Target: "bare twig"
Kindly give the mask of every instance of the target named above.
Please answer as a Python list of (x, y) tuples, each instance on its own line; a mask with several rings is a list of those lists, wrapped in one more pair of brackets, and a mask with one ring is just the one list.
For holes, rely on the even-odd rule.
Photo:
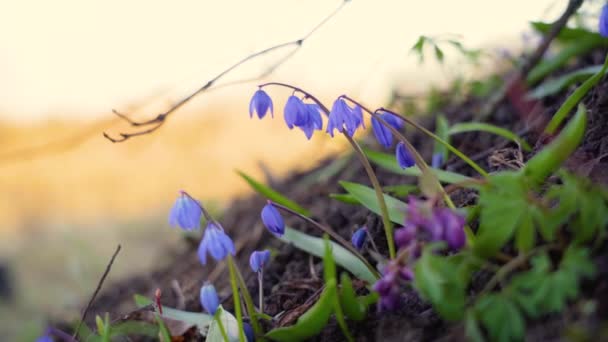
[(126, 115), (113, 109), (113, 113), (133, 127), (149, 127), (138, 131), (123, 133), (119, 133), (120, 137), (116, 138), (111, 137), (108, 133), (104, 132), (103, 136), (112, 142), (123, 142), (133, 137), (150, 134), (163, 126), (169, 116), (191, 100), (196, 96), (210, 89), (220, 79), (243, 64), (258, 57), (283, 48), (294, 47), (290, 52), (256, 77), (229, 83), (230, 85), (259, 80), (270, 74), (292, 57), (302, 46), (304, 42), (341, 10), (351, 0), (343, 0), (341, 4), (333, 11), (301, 38), (280, 44), (261, 50), (243, 58), (223, 71), (208, 81), (201, 87), (192, 93), (177, 102), (166, 111), (149, 120), (141, 121), (136, 121), (131, 119)]
[(88, 312), (89, 311), (105, 280), (110, 271), (113, 264), (117, 256), (121, 249), (121, 245), (119, 244), (106, 267), (105, 271), (99, 281), (95, 290), (82, 314), (81, 318), (74, 332), (73, 337), (74, 339), (78, 335), (80, 328), (82, 324), (85, 320)]
[(510, 89), (524, 80), (529, 71), (533, 69), (541, 60), (553, 40), (566, 25), (571, 16), (575, 13), (582, 4), (584, 0), (569, 0), (567, 8), (557, 21), (553, 23), (550, 30), (544, 37), (534, 52), (523, 62), (521, 66), (505, 83), (494, 96), (489, 99), (487, 104), (480, 113), (478, 119), (484, 118), (495, 112), (507, 95)]

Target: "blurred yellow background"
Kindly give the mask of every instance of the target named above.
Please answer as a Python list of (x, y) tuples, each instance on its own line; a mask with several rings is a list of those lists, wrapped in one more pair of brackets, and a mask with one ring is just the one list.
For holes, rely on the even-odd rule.
[[(262, 179), (260, 161), (279, 177), (293, 168), (311, 167), (322, 157), (340, 150), (343, 145), (318, 132), (309, 143), (300, 131), (285, 129), (281, 109), (289, 91), (273, 88), (268, 91), (275, 101), (275, 119), (249, 120), (247, 108), (256, 83), (222, 88), (200, 96), (177, 112), (157, 133), (114, 145), (102, 137), (103, 130), (113, 134), (131, 129), (112, 115), (112, 107), (140, 119), (153, 117), (244, 56), (275, 44), (301, 37), (342, 2), (338, 0), (194, 1), (169, 2), (108, 0), (102, 1), (0, 1), (0, 263), (8, 264), (15, 280), (15, 305), (21, 313), (73, 312), (93, 288), (117, 242), (124, 247), (110, 278), (115, 279), (130, 273), (141, 273), (164, 259), (156, 245), (175, 245), (180, 235), (166, 224), (167, 213), (180, 188), (219, 207), (248, 188), (233, 172), (236, 167)], [(375, 107), (386, 104), (392, 90), (420, 93), (432, 84), (445, 86), (450, 78), (463, 73), (485, 73), (492, 60), (478, 67), (465, 69), (461, 60), (446, 50), (447, 66), (441, 68), (435, 63), (420, 64), (408, 51), (420, 35), (459, 34), (467, 46), (485, 48), (490, 55), (496, 55), (494, 48), (518, 47), (529, 20), (554, 19), (568, 1), (536, 0), (489, 1), (485, 0), (440, 1), (354, 0), (307, 41), (301, 50), (266, 80), (287, 82), (308, 89), (329, 103), (339, 94), (348, 93)], [(281, 57), (286, 50), (257, 59), (222, 80), (226, 82), (252, 77)]]

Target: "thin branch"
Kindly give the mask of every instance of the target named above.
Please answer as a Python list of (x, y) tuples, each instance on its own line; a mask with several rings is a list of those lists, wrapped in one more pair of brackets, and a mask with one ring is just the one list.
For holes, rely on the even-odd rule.
[(251, 60), (274, 51), (288, 47), (293, 46), (293, 50), (277, 61), (272, 66), (265, 70), (256, 77), (244, 80), (232, 82), (229, 84), (236, 84), (245, 82), (249, 82), (261, 79), (272, 73), (280, 66), (290, 59), (302, 46), (305, 41), (339, 12), (351, 0), (343, 0), (341, 4), (308, 32), (302, 38), (282, 43), (259, 51), (245, 57), (218, 74), (197, 90), (177, 102), (166, 111), (149, 120), (141, 121), (135, 121), (131, 119), (126, 115), (115, 110), (111, 111), (116, 115), (134, 127), (151, 126), (150, 128), (138, 131), (123, 133), (119, 133), (120, 137), (116, 138), (111, 137), (108, 133), (104, 132), (102, 136), (114, 143), (125, 141), (133, 137), (150, 134), (154, 132), (163, 126), (169, 116), (198, 95), (212, 88), (216, 82), (243, 64)]
[(78, 335), (80, 328), (82, 324), (85, 320), (86, 316), (92, 305), (96, 297), (100, 291), (103, 284), (106, 278), (109, 273), (116, 258), (121, 249), (121, 245), (119, 244), (106, 267), (105, 271), (99, 281), (95, 290), (82, 314), (81, 318), (74, 332), (73, 337), (74, 339)]
[(478, 115), (477, 119), (482, 119), (494, 113), (512, 88), (524, 80), (526, 76), (540, 61), (552, 42), (566, 25), (571, 16), (580, 8), (584, 0), (569, 0), (568, 6), (559, 19), (555, 21), (534, 52), (522, 64), (515, 74), (510, 77), (494, 96), (489, 99), (487, 104)]

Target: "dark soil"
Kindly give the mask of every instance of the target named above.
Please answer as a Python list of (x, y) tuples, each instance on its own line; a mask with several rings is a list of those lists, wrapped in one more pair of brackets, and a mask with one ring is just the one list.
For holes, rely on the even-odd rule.
[[(254, 195), (235, 200), (220, 221), (236, 243), (238, 265), (248, 279), (252, 295), (257, 298), (257, 284), (248, 267), (248, 256), (254, 249), (271, 248), (278, 252), (265, 272), (264, 283), (266, 313), (273, 316), (281, 312), (297, 309), (322, 287), (322, 261), (277, 240), (266, 231), (259, 218), (260, 211), (265, 203), (259, 195)], [(202, 311), (199, 301), (199, 288), (206, 281), (212, 281), (220, 292), (225, 307), (232, 308), (226, 263), (201, 265), (195, 252), (199, 241), (190, 241), (178, 252), (166, 257), (172, 262), (152, 273), (137, 276), (119, 283), (107, 284), (91, 309), (92, 313), (109, 312), (114, 320), (134, 310), (133, 294), (142, 294), (152, 298), (157, 287), (162, 289), (162, 305), (182, 308), (189, 311)], [(347, 240), (354, 230), (363, 225), (367, 226), (378, 247), (386, 246), (379, 217), (363, 208), (342, 203), (329, 198), (328, 194), (343, 192), (337, 181), (346, 180), (369, 184), (364, 171), (356, 159), (352, 158), (343, 170), (329, 179), (311, 183), (305, 181), (309, 175), (331, 163), (333, 159), (326, 160), (314, 170), (295, 174), (273, 185), (279, 191), (311, 211), (314, 219), (332, 227)], [(377, 313), (374, 309), (364, 322), (349, 323), (349, 328), (358, 341), (464, 340), (463, 327), (443, 322), (426, 302), (422, 302), (413, 291), (407, 295), (407, 303), (397, 313)], [(567, 164), (570, 169), (603, 184), (608, 182), (608, 127), (608, 83), (605, 79), (584, 98), (589, 114), (589, 123), (584, 142)], [(519, 133), (538, 149), (549, 139), (539, 139), (544, 124), (574, 89), (570, 88), (567, 92), (547, 98), (538, 103), (528, 103), (527, 110), (513, 103), (520, 99), (505, 101), (488, 121)], [(518, 167), (532, 155), (520, 151), (516, 145), (496, 136), (483, 133), (468, 133), (455, 136), (452, 142), (459, 149), (475, 159), (487, 170), (494, 171)], [(585, 285), (583, 297), (597, 300), (599, 304), (596, 318), (584, 322), (589, 325), (608, 318), (608, 254), (604, 253), (597, 260), (600, 273), (595, 282)], [(582, 319), (574, 306), (561, 316), (548, 317), (529, 326), (528, 335), (530, 340), (559, 340), (565, 326)], [(451, 123), (470, 120), (484, 103), (484, 99), (470, 98), (461, 103), (452, 103), (443, 109)], [(430, 160), (432, 144), (428, 138), (409, 129), (408, 136), (426, 159)], [(413, 184), (417, 180), (375, 169), (382, 185)], [(314, 341), (341, 341), (343, 337), (334, 320)], [(602, 62), (607, 51), (596, 51), (568, 67), (573, 69)], [(476, 194), (469, 191), (456, 191), (451, 195), (458, 207), (475, 201)], [(447, 169), (474, 176), (475, 172), (454, 157), (447, 162)], [(318, 231), (295, 218), (285, 216), (288, 225), (305, 232), (318, 235)], [(434, 118), (430, 117), (421, 120), (433, 129)], [(475, 280), (482, 283), (488, 279), (480, 273)], [(181, 290), (176, 292), (175, 281)]]

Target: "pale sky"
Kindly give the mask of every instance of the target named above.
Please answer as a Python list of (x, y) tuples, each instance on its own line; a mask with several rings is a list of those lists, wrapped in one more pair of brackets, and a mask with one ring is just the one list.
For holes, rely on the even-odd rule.
[[(161, 89), (171, 89), (166, 100), (175, 99), (198, 87), (210, 78), (245, 55), (281, 42), (299, 38), (339, 4), (341, 0), (298, 0), (184, 1), (116, 0), (94, 1), (72, 0), (37, 1), (29, 0), (16, 1), (0, 0), (0, 114), (15, 119), (45, 118), (51, 115), (75, 115), (84, 119), (108, 114), (109, 110), (150, 95)], [(386, 98), (395, 82), (402, 80), (415, 90), (440, 76), (436, 68), (419, 66), (408, 50), (419, 35), (460, 34), (467, 45), (475, 46), (518, 41), (529, 20), (554, 17), (565, 5), (565, 0), (559, 1), (550, 14), (544, 13), (553, 0), (438, 0), (430, 1), (382, 0), (353, 0), (339, 14), (307, 41), (303, 49), (269, 79), (287, 81), (321, 92), (338, 95), (347, 92), (355, 92), (369, 101), (380, 101)], [(272, 61), (272, 55), (232, 75), (235, 79), (250, 75)], [(248, 95), (225, 89), (215, 99), (247, 102)]]

